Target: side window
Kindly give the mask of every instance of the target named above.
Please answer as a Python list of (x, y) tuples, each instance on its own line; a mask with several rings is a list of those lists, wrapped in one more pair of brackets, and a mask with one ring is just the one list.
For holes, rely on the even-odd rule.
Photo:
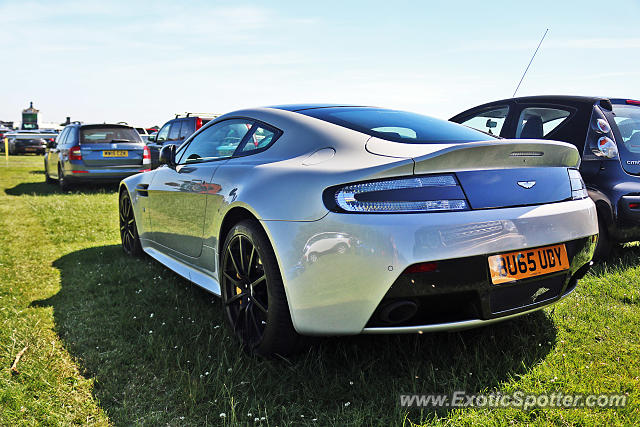
[(69, 128), (65, 128), (58, 136), (56, 140), (56, 145), (59, 147), (63, 146), (67, 135), (69, 131)]
[(502, 107), (493, 108), (490, 110), (485, 110), (469, 118), (460, 124), (494, 135), (500, 135), (500, 133), (504, 124), (510, 108), (507, 105)]
[(264, 126), (260, 125), (256, 125), (250, 135), (247, 139), (241, 151), (244, 153), (259, 150), (266, 147), (278, 137), (275, 130), (268, 129)]
[(187, 119), (187, 120), (182, 121), (182, 125), (180, 131), (179, 137), (180, 139), (184, 139), (191, 135), (195, 130), (195, 121), (191, 119)]
[(248, 120), (236, 119), (222, 121), (207, 128), (194, 137), (184, 150), (179, 162), (181, 164), (231, 157), (234, 153), (239, 145), (247, 134), (253, 123)]
[(518, 119), (515, 138), (530, 139), (543, 138), (550, 134), (555, 129), (569, 117), (570, 112), (566, 110), (557, 108), (537, 107), (530, 107), (523, 109)]
[(182, 120), (177, 120), (179, 121), (174, 121), (171, 125), (171, 127), (169, 133), (168, 141), (175, 141), (179, 140), (180, 131)]
[(66, 136), (65, 135), (65, 139), (64, 143), (65, 147), (70, 147), (77, 144), (76, 137), (77, 133), (76, 131), (77, 127), (71, 127), (73, 128), (69, 128), (69, 130)]
[(157, 135), (156, 141), (158, 144), (162, 144), (166, 141), (168, 140), (169, 129), (170, 127), (170, 123), (166, 123), (160, 130)]

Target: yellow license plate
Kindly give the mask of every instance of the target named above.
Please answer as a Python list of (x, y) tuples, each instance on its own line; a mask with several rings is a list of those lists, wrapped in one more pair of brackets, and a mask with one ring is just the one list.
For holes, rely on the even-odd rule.
[(499, 284), (537, 276), (569, 269), (569, 263), (565, 245), (560, 244), (535, 249), (525, 250), (489, 256), (488, 261), (493, 284)]
[(127, 157), (128, 155), (128, 151), (124, 150), (110, 150), (108, 151), (102, 151), (103, 157)]

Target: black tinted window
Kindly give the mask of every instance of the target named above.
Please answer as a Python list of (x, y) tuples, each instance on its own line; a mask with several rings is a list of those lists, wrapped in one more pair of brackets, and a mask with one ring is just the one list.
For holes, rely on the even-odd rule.
[(181, 121), (177, 121), (173, 122), (170, 129), (169, 134), (168, 140), (171, 141), (175, 141), (179, 139), (181, 125)]
[(299, 113), (316, 118), (383, 139), (405, 143), (460, 143), (487, 140), (493, 138), (481, 132), (450, 122), (414, 113), (394, 110), (360, 107), (342, 107), (340, 108), (322, 108), (298, 111)]
[(193, 119), (183, 120), (180, 132), (180, 139), (184, 139), (191, 135), (195, 130), (195, 122)]

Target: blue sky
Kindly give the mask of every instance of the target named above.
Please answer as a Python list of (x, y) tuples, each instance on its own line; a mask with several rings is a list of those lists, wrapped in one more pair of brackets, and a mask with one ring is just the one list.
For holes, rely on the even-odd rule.
[(303, 102), (331, 102), (399, 108), (443, 118), (484, 102), (510, 97), (543, 32), (550, 30), (517, 95), (552, 94), (605, 95), (640, 99), (640, 0), (515, 2), (511, 1), (327, 1), (219, 2), (123, 1), (104, 2), (72, 1), (0, 1), (1, 101), (0, 120), (19, 120), (21, 110), (33, 100), (44, 121), (63, 121), (66, 116), (85, 121), (121, 121), (142, 125), (161, 125), (175, 113), (187, 111), (221, 113), (245, 107)]

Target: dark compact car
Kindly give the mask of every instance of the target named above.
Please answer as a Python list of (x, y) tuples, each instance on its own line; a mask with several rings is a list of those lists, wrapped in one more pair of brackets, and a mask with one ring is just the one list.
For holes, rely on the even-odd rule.
[(604, 258), (609, 254), (612, 244), (640, 240), (640, 101), (615, 98), (567, 96), (533, 96), (501, 100), (481, 105), (454, 116), (450, 120), (503, 138), (544, 139), (568, 142), (577, 147), (582, 157), (580, 172), (586, 184), (589, 195), (596, 203), (600, 232), (595, 258)]
[(186, 113), (184, 116), (178, 115), (173, 119), (165, 123), (155, 135), (149, 135), (147, 142), (151, 155), (151, 160), (152, 168), (156, 168), (159, 165), (158, 160), (160, 151), (163, 146), (171, 144), (179, 146), (190, 136), (204, 125), (219, 115), (210, 115), (190, 113)]
[[(9, 154), (25, 154), (29, 153), (38, 154), (44, 154), (46, 149), (46, 144), (54, 140), (58, 135), (53, 131), (37, 131), (17, 131), (5, 133), (3, 136), (7, 138), (7, 142)], [(2, 150), (4, 152), (4, 141), (2, 141)]]
[(144, 143), (136, 130), (130, 126), (117, 124), (85, 124), (75, 123), (65, 127), (56, 140), (48, 145), (48, 149), (45, 155), (44, 164), (46, 181), (50, 183), (57, 181), (62, 189), (66, 190), (72, 183), (89, 182), (117, 182), (124, 178), (137, 173), (150, 170), (150, 156), (149, 149)]

